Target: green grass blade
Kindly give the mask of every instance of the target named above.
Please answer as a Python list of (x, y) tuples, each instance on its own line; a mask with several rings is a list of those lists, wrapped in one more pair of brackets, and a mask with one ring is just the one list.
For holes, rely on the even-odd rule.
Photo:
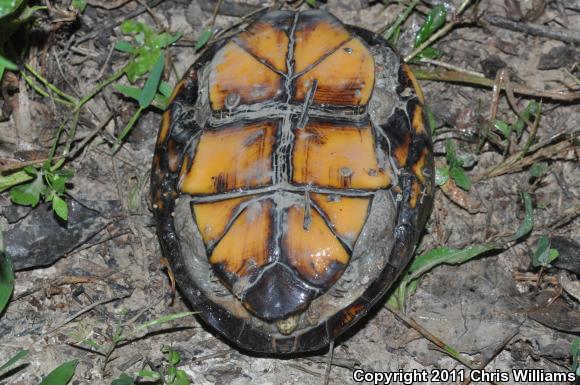
[(517, 240), (529, 233), (530, 233), (533, 228), (534, 219), (534, 215), (532, 201), (530, 195), (526, 192), (522, 192), (522, 198), (524, 202), (525, 212), (525, 216), (524, 221), (517, 231), (515, 235), (509, 239), (511, 240)]
[(69, 383), (75, 373), (78, 362), (79, 361), (75, 359), (62, 364), (46, 376), (39, 385), (65, 385)]
[[(2, 242), (1, 238), (0, 241), (0, 315), (7, 305), (11, 297), (14, 287), (14, 278), (12, 262), (8, 256), (4, 255)], [(2, 237), (0, 232), (0, 238)]]
[(409, 270), (410, 272), (409, 281), (419, 277), (435, 267), (442, 264), (460, 264), (480, 255), (488, 251), (502, 249), (501, 245), (494, 243), (490, 243), (488, 244), (484, 244), (472, 246), (462, 250), (443, 247), (431, 250), (417, 257), (413, 262)]
[(435, 32), (444, 25), (447, 16), (447, 12), (443, 4), (438, 4), (433, 8), (427, 16), (426, 20), (417, 33), (415, 40), (414, 47), (418, 47), (424, 42)]
[(7, 370), (13, 366), (18, 361), (27, 356), (29, 351), (27, 350), (21, 350), (0, 367), (0, 375)]
[(194, 48), (196, 51), (200, 49), (208, 43), (211, 38), (213, 34), (213, 31), (211, 27), (206, 27), (202, 32)]
[(169, 322), (189, 316), (197, 313), (195, 312), (178, 312), (180, 313), (169, 314), (171, 315), (162, 316), (154, 320), (147, 322), (136, 327), (132, 334), (134, 334), (145, 331), (153, 326), (154, 326)]
[(148, 107), (154, 99), (158, 89), (163, 71), (164, 65), (164, 55), (160, 54), (151, 71), (148, 77), (144, 87), (140, 95), (139, 100), (139, 104), (140, 108), (144, 109)]
[(404, 12), (400, 14), (395, 21), (383, 35), (386, 40), (391, 41), (390, 39), (394, 36), (402, 23), (404, 22), (415, 7), (421, 0), (413, 0), (407, 7)]
[(23, 2), (23, 0), (0, 0), (0, 19), (11, 14), (17, 10)]

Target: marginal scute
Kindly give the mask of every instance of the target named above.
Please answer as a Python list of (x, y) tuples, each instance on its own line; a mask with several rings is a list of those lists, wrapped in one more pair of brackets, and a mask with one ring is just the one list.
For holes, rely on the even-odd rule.
[(303, 101), (314, 79), (319, 80), (314, 97), (314, 103), (329, 106), (363, 106), (368, 103), (373, 89), (374, 81), (374, 59), (363, 43), (357, 38), (353, 38), (323, 60), (307, 72), (296, 79), (296, 93), (294, 99), (299, 102)]
[(393, 150), (398, 167), (404, 167), (407, 165), (407, 161), (409, 153), (409, 146), (410, 148), (412, 138), (410, 133), (406, 133), (403, 137), (403, 141), (399, 143), (394, 146)]
[[(313, 285), (327, 289), (335, 282), (345, 269), (351, 256), (330, 230), (320, 215), (314, 209), (307, 213), (302, 206), (293, 205), (288, 209), (286, 219), (286, 230), (282, 240), (282, 248), (285, 262), (297, 270), (303, 279)], [(308, 214), (310, 218), (305, 218)]]
[(167, 136), (169, 132), (171, 121), (171, 112), (168, 110), (163, 113), (162, 122), (158, 137), (157, 144), (158, 146), (166, 142)]
[(412, 124), (415, 134), (424, 134), (425, 132), (425, 126), (423, 116), (423, 108), (421, 104), (416, 104), (413, 113)]
[(426, 182), (426, 177), (423, 172), (424, 169), (428, 163), (429, 148), (424, 148), (421, 152), (418, 159), (416, 163), (411, 166), (414, 175), (416, 175), (420, 182), (423, 184)]
[(240, 96), (241, 104), (246, 105), (275, 99), (283, 94), (283, 81), (282, 77), (260, 62), (233, 41), (228, 43), (216, 53), (211, 63), (211, 70), (209, 78), (209, 84), (210, 90), (209, 94), (211, 106), (214, 111), (225, 110), (227, 95), (236, 94)]
[(300, 184), (311, 184), (324, 187), (333, 188), (377, 189), (386, 188), (391, 184), (391, 175), (389, 169), (383, 169), (379, 164), (376, 156), (374, 135), (370, 124), (358, 125), (351, 123), (342, 125), (338, 123), (310, 119), (305, 129), (297, 130), (294, 148), (292, 156), (293, 168), (293, 182)]
[(367, 219), (370, 197), (348, 197), (336, 195), (322, 194), (311, 194), (311, 199), (321, 210), (328, 219), (331, 227), (352, 249)]
[(268, 184), (272, 179), (272, 168), (271, 159), (277, 127), (276, 121), (266, 121), (251, 123), (238, 123), (212, 131), (207, 130), (201, 135), (191, 167), (182, 179), (180, 188), (182, 192), (195, 195), (220, 193), (240, 188), (253, 188)]
[[(234, 221), (232, 225), (213, 250), (208, 260), (223, 280), (233, 287), (239, 279), (255, 272), (268, 263), (271, 255), (269, 251), (270, 235), (273, 227), (272, 212), (274, 203), (270, 200), (262, 200), (250, 204)], [(247, 229), (252, 229), (251, 236)]]
[(402, 64), (402, 68), (404, 73), (408, 78), (411, 82), (414, 90), (420, 103), (424, 105), (424, 95), (422, 90), (418, 83), (418, 82), (416, 78), (408, 65), (404, 64)]

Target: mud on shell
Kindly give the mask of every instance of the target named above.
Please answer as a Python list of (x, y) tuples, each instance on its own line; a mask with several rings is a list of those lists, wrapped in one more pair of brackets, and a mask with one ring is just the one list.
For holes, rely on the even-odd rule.
[(283, 353), (318, 350), (356, 323), (382, 297), (408, 263), (430, 208), (433, 192), (433, 165), (431, 140), (424, 119), (423, 95), (412, 74), (389, 45), (380, 36), (360, 28), (344, 25), (330, 13), (280, 11), (266, 14), (232, 38), (210, 47), (191, 67), (176, 88), (170, 108), (165, 112), (154, 155), (151, 187), (160, 241), (183, 293), (205, 321), (241, 348), (260, 352)]

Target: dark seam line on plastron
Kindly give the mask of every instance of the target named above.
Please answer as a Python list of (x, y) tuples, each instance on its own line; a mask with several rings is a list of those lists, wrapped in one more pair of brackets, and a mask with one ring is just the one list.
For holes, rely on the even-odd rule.
[(305, 69), (298, 73), (292, 75), (290, 80), (293, 80), (303, 75), (311, 70), (327, 58), (336, 52), (346, 44), (354, 39), (355, 38), (350, 35), (347, 39), (342, 42), (332, 50), (322, 56), (318, 60), (311, 64), (306, 67)]
[(241, 192), (234, 190), (219, 194), (191, 194), (183, 192), (181, 194), (182, 196), (186, 195), (190, 198), (192, 202), (198, 203), (213, 202), (221, 200), (234, 198), (257, 194), (262, 194), (281, 191), (292, 193), (304, 193), (308, 188), (309, 192), (323, 194), (332, 194), (349, 197), (359, 197), (374, 196), (377, 190), (388, 190), (386, 189), (365, 190), (357, 189), (347, 189), (341, 188), (337, 189), (327, 188), (319, 188), (315, 186), (304, 186), (292, 184), (280, 184), (278, 185), (268, 185), (264, 187), (246, 190)]
[[(343, 238), (342, 236), (337, 233), (332, 223), (325, 213), (316, 203), (317, 202), (310, 200), (310, 206), (314, 207), (325, 223), (327, 227), (330, 231), (337, 239), (343, 248), (346, 250), (350, 257), (352, 257), (354, 247), (355, 239), (352, 249), (348, 244)], [(348, 267), (348, 264), (344, 265)]]
[[(392, 175), (394, 179), (389, 187), (384, 189), (385, 190), (389, 189), (395, 186), (399, 186), (399, 175), (401, 174), (402, 170), (398, 168), (394, 159), (392, 155), (393, 151), (392, 150), (392, 145), (390, 140), (388, 136), (381, 127), (377, 128), (372, 120), (370, 120), (371, 126), (374, 131), (379, 134), (387, 141), (389, 154), (387, 154), (389, 161), (390, 165), (393, 169), (393, 173)], [(378, 144), (378, 142), (375, 143)], [(376, 152), (376, 147), (375, 150)]]
[[(207, 251), (212, 254), (216, 247), (227, 234), (235, 222), (239, 217), (244, 210), (246, 210), (249, 205), (255, 202), (258, 202), (272, 195), (272, 193), (260, 195), (242, 202), (235, 208), (234, 213), (229, 220), (225, 227), (223, 232), (217, 239), (206, 246)], [(190, 201), (190, 206), (196, 203)]]
[(274, 72), (286, 79), (287, 78), (287, 74), (279, 70), (274, 67), (269, 63), (263, 59), (262, 59), (256, 55), (248, 49), (243, 45), (239, 43), (238, 44), (238, 39), (233, 39), (234, 44), (235, 44), (240, 48), (251, 56), (256, 60)]

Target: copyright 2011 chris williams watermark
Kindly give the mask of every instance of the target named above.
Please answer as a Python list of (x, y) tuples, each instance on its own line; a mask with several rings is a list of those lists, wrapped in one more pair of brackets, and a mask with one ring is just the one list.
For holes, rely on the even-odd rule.
[(353, 371), (353, 380), (357, 383), (371, 383), (375, 385), (403, 384), (406, 385), (426, 383), (438, 383), (463, 381), (467, 378), (477, 382), (506, 382), (510, 381), (522, 383), (537, 382), (535, 383), (550, 382), (564, 383), (575, 381), (576, 377), (574, 373), (570, 372), (551, 372), (540, 369), (513, 369), (510, 371), (503, 371), (497, 370), (493, 371), (476, 369), (469, 371), (462, 369), (458, 369), (448, 370), (444, 369), (422, 370), (414, 369), (410, 371), (405, 371), (401, 369), (393, 372), (381, 372), (365, 371), (362, 369), (357, 369)]

